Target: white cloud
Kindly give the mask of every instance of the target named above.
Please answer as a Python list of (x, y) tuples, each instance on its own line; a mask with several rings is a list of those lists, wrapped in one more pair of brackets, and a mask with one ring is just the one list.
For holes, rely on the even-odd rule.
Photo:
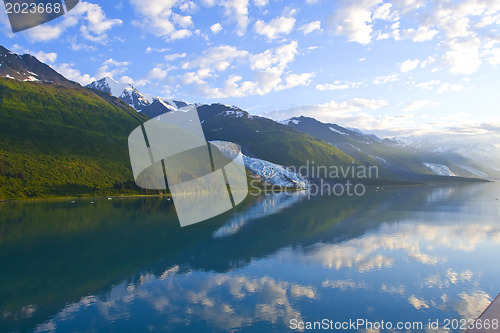
[(170, 48), (157, 48), (147, 47), (146, 50), (147, 53), (158, 52), (158, 53), (162, 53), (170, 50), (168, 49)]
[(305, 86), (309, 85), (314, 74), (310, 73), (303, 73), (301, 74), (289, 74), (285, 76), (286, 88), (290, 88), (298, 86)]
[(421, 26), (423, 27), (419, 27), (414, 36), (413, 39), (414, 42), (423, 42), (432, 40), (439, 32), (438, 30), (427, 28), (429, 27)]
[(90, 83), (96, 80), (93, 76), (92, 78), (89, 74), (82, 74), (78, 69), (74, 68), (72, 64), (64, 63), (60, 63), (62, 64), (53, 65), (54, 69), (66, 78), (70, 80), (76, 81), (82, 85), (85, 85)]
[(183, 65), (184, 68), (197, 68), (207, 75), (202, 76), (208, 76), (215, 72), (219, 72), (224, 71), (231, 66), (232, 62), (238, 59), (244, 58), (248, 56), (248, 52), (244, 51), (232, 46), (223, 45), (221, 46), (213, 47), (207, 50), (200, 56), (193, 60), (188, 62)]
[(28, 37), (30, 41), (37, 42), (42, 42), (49, 41), (54, 39), (59, 38), (62, 33), (68, 26), (62, 24), (53, 25), (47, 24), (38, 26), (31, 29), (27, 30)]
[(398, 17), (397, 12), (390, 11), (393, 5), (390, 3), (385, 3), (375, 9), (372, 15), (372, 19), (375, 20), (380, 19), (378, 20), (391, 21), (397, 20)]
[[(116, 25), (121, 25), (123, 22), (119, 19), (107, 19), (105, 14), (101, 7), (98, 5), (85, 2), (82, 2), (74, 9), (77, 13), (80, 12), (84, 15), (87, 22), (86, 26), (88, 30), (96, 35), (102, 35), (106, 32), (110, 30)], [(73, 11), (69, 12), (72, 13)]]
[(298, 29), (300, 30), (306, 35), (313, 32), (313, 31), (320, 30), (321, 30), (321, 22), (319, 21), (315, 21), (303, 25)]
[(146, 76), (146, 79), (151, 80), (157, 81), (158, 80), (162, 80), (167, 76), (168, 70), (162, 69), (158, 67), (156, 67), (151, 70), (150, 70)]
[(409, 112), (419, 110), (423, 108), (439, 105), (441, 103), (432, 100), (426, 99), (427, 100), (423, 100), (415, 101), (409, 104), (405, 107), (403, 109), (404, 112)]
[(357, 42), (363, 45), (367, 45), (371, 42), (373, 30), (373, 20), (391, 20), (396, 19), (396, 15), (390, 11), (391, 5), (389, 4), (381, 4), (382, 0), (371, 0), (349, 1), (345, 0), (340, 2), (340, 5), (331, 18), (331, 22), (335, 28), (335, 34), (347, 36), (348, 41)]
[(210, 28), (211, 32), (214, 34), (215, 34), (219, 33), (222, 29), (222, 27), (220, 23), (217, 23), (213, 24)]
[(413, 60), (409, 59), (399, 65), (400, 70), (405, 73), (415, 69), (419, 64), (420, 62), (421, 61), (417, 59)]
[(225, 16), (229, 18), (236, 23), (238, 28), (236, 33), (240, 36), (243, 36), (245, 34), (247, 27), (249, 23), (248, 10), (249, 5), (248, 0), (227, 0), (223, 2), (222, 1), (222, 5), (225, 9)]
[(99, 5), (83, 1), (71, 11), (65, 14), (61, 22), (56, 24), (46, 24), (30, 29), (25, 32), (31, 41), (49, 41), (60, 37), (61, 35), (67, 28), (76, 26), (81, 20), (84, 23), (79, 27), (83, 37), (94, 42), (105, 43), (108, 37), (106, 33), (114, 27), (122, 24), (123, 22), (118, 19), (108, 19), (103, 10)]
[(430, 90), (435, 89), (437, 85), (439, 85), (441, 81), (439, 80), (429, 80), (431, 81), (422, 82), (415, 85), (416, 87), (421, 89), (424, 90)]
[(272, 19), (268, 24), (263, 21), (259, 20), (255, 23), (254, 27), (257, 34), (264, 35), (271, 40), (288, 34), (292, 31), (295, 24), (295, 18), (291, 17), (280, 17)]
[[(339, 122), (346, 126), (365, 128), (370, 128), (381, 124), (383, 121), (363, 111), (369, 110), (377, 110), (389, 106), (389, 102), (382, 100), (359, 98), (348, 99), (350, 100), (339, 101), (333, 100), (327, 103), (315, 105), (308, 105), (300, 106), (285, 110), (273, 111), (267, 115), (275, 119), (288, 119), (291, 117), (303, 115), (313, 117), (321, 121), (328, 122)], [(408, 118), (408, 115), (403, 116)], [(395, 119), (390, 119), (389, 122)], [(383, 122), (385, 125), (385, 119)]]
[(119, 75), (123, 73), (128, 70), (127, 66), (131, 63), (125, 61), (123, 62), (117, 61), (111, 58), (109, 58), (103, 62), (101, 67), (97, 70), (96, 76), (99, 78), (108, 77), (114, 77)]
[(435, 63), (436, 62), (436, 58), (433, 56), (429, 56), (428, 58), (422, 61), (421, 60), (420, 67), (423, 68), (424, 68), (431, 64)]
[(53, 63), (56, 61), (57, 57), (57, 53), (53, 52), (46, 53), (42, 51), (41, 51), (33, 53), (33, 54), (36, 58), (42, 62), (47, 63)]
[(54, 52), (45, 53), (47, 52), (41, 51), (35, 52), (20, 46), (18, 44), (14, 44), (12, 47), (12, 51), (17, 53), (24, 54), (29, 54), (34, 56), (40, 61), (44, 63), (53, 63), (56, 61), (58, 54)]
[(173, 11), (176, 7), (176, 2), (171, 0), (130, 0), (131, 3), (135, 11), (141, 19), (133, 21), (132, 23), (155, 35), (155, 36), (163, 38), (168, 41), (186, 38), (192, 35), (192, 31), (187, 28), (193, 27), (193, 24), (191, 16), (178, 14)]
[[(284, 44), (257, 54), (251, 54), (247, 51), (241, 50), (233, 46), (223, 46), (213, 47), (207, 50), (200, 56), (183, 64), (182, 68), (194, 70), (181, 76), (182, 83), (186, 85), (193, 85), (195, 92), (211, 98), (240, 97), (250, 95), (264, 95), (274, 91), (309, 85), (314, 73), (293, 73), (286, 70), (289, 64), (294, 61), (298, 45), (295, 40), (287, 44)], [(241, 75), (229, 74), (222, 87), (216, 87), (207, 80), (214, 80), (219, 76), (215, 73), (225, 71), (237, 65), (249, 65), (253, 73), (253, 80), (244, 80)]]
[(267, 50), (264, 52), (254, 55), (250, 56), (251, 69), (267, 69), (273, 66), (276, 66), (280, 69), (284, 69), (289, 63), (294, 62), (295, 56), (298, 52), (298, 43), (295, 41), (293, 41), (288, 44), (286, 44), (279, 46), (273, 50), (271, 49)]
[(444, 62), (450, 67), (449, 72), (455, 74), (470, 74), (474, 73), (478, 70), (481, 63), (480, 53), (481, 41), (477, 38), (471, 38), (464, 41), (459, 41), (458, 39), (454, 39), (445, 43), (448, 50), (443, 58)]
[(397, 74), (390, 74), (392, 75), (379, 76), (374, 79), (373, 82), (375, 85), (379, 85), (396, 82), (399, 81), (399, 78)]
[(255, 0), (253, 1), (255, 6), (260, 7), (266, 6), (268, 4), (268, 0)]
[(316, 84), (316, 89), (320, 91), (335, 90), (343, 90), (360, 87), (360, 86), (364, 84), (364, 82), (360, 82), (340, 81), (335, 81), (334, 83), (320, 84)]
[(186, 57), (187, 53), (176, 53), (174, 54), (169, 54), (164, 56), (164, 59), (168, 62), (173, 61), (177, 59)]

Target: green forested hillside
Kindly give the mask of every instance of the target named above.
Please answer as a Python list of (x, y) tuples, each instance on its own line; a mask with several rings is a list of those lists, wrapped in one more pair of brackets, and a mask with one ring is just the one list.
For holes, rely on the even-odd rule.
[(26, 198), (120, 193), (130, 188), (134, 189), (127, 148), (127, 138), (130, 132), (147, 118), (116, 99), (111, 103), (93, 92), (85, 89), (74, 89), (38, 83), (22, 82), (0, 78), (0, 199)]

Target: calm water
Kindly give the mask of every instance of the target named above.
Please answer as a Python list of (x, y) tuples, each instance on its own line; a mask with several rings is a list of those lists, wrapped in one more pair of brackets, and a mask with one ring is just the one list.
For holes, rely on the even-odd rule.
[(157, 198), (100, 200), (93, 204), (88, 200), (35, 203), (2, 203), (0, 207), (0, 332), (145, 332), (149, 331), (210, 332), (290, 332), (290, 321), (319, 321), (325, 318), (339, 322), (360, 319), (376, 322), (430, 322), (477, 317), (500, 291), (500, 200), (500, 186), (496, 184), (476, 184), (450, 187), (423, 187), (370, 190), (363, 198), (319, 197), (309, 200), (304, 194), (265, 196), (245, 201), (237, 210), (206, 222), (180, 229), (171, 200)]

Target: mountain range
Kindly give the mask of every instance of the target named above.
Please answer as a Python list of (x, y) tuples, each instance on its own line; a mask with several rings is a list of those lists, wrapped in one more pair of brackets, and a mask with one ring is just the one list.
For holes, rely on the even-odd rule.
[[(275, 122), (309, 135), (317, 139), (324, 141), (364, 165), (377, 165), (383, 177), (401, 180), (410, 180), (415, 181), (429, 179), (436, 175), (487, 179), (500, 178), (500, 170), (488, 166), (490, 163), (481, 163), (480, 159), (466, 157), (470, 150), (465, 148), (463, 144), (457, 143), (453, 146), (438, 146), (427, 141), (420, 141), (408, 143), (392, 138), (381, 139), (372, 134), (366, 134), (357, 129), (343, 127), (337, 124), (323, 123), (313, 118), (301, 116), (292, 118), (285, 121)], [(203, 125), (208, 139), (233, 141), (242, 145), (245, 150), (251, 150), (254, 144), (250, 139), (261, 140), (254, 137), (253, 132), (237, 133), (237, 131), (249, 128), (248, 124), (253, 123), (259, 127), (269, 125), (269, 119), (253, 116), (237, 107), (221, 104), (197, 105), (202, 122), (209, 121)], [(138, 106), (128, 103), (133, 107), (151, 117), (155, 117), (187, 105), (186, 101), (178, 101), (142, 94), (130, 85), (120, 85), (111, 78), (107, 77), (91, 83), (87, 87), (102, 90), (129, 103), (131, 91), (138, 100), (143, 100), (150, 103)], [(255, 153), (258, 156), (272, 160), (277, 152), (273, 152), (270, 156), (264, 153), (267, 147), (259, 147)], [(278, 161), (285, 165), (295, 165), (300, 161), (283, 160)], [(279, 126), (274, 126), (273, 131), (280, 132)], [(224, 116), (222, 123), (217, 121)], [(160, 106), (155, 108), (155, 103)], [(474, 146), (474, 151), (479, 147)], [(489, 149), (497, 149), (493, 146)]]
[[(186, 101), (157, 97), (140, 91), (129, 84), (122, 84), (107, 76), (84, 87), (65, 78), (50, 67), (30, 55), (18, 55), (0, 46), (0, 135), (0, 199), (125, 193), (142, 193), (134, 184), (128, 156), (127, 137), (132, 130), (146, 120), (188, 105)], [(364, 133), (359, 130), (321, 122), (313, 118), (297, 117), (280, 123), (268, 118), (252, 115), (238, 107), (216, 103), (212, 104), (195, 104), (207, 140), (228, 142), (240, 146), (247, 161), (261, 161), (264, 168), (254, 172), (254, 176), (268, 172), (270, 168), (280, 171), (280, 166), (301, 167), (311, 160), (317, 165), (345, 167), (354, 166), (377, 166), (380, 170), (379, 179), (373, 181), (377, 183), (444, 181), (461, 181), (467, 178), (500, 179), (500, 171), (470, 158), (458, 150), (445, 149), (429, 144), (413, 145)]]

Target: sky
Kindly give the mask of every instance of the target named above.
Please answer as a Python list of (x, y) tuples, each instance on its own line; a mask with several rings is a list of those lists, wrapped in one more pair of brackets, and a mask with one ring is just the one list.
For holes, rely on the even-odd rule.
[(407, 137), (437, 140), (485, 140), (500, 147), (500, 0), (471, 0), (455, 1), (433, 0), (337, 0), (220, 0), (187, 1), (183, 0), (108, 0), (99, 2), (82, 1), (69, 13), (44, 25), (16, 34), (12, 34), (4, 9), (0, 10), (0, 44), (14, 52), (33, 54), (68, 78), (84, 84), (109, 75), (122, 83), (131, 83), (141, 92), (198, 103), (223, 103), (237, 106), (251, 113), (279, 120), (302, 115), (348, 127), (353, 127), (384, 137)]

